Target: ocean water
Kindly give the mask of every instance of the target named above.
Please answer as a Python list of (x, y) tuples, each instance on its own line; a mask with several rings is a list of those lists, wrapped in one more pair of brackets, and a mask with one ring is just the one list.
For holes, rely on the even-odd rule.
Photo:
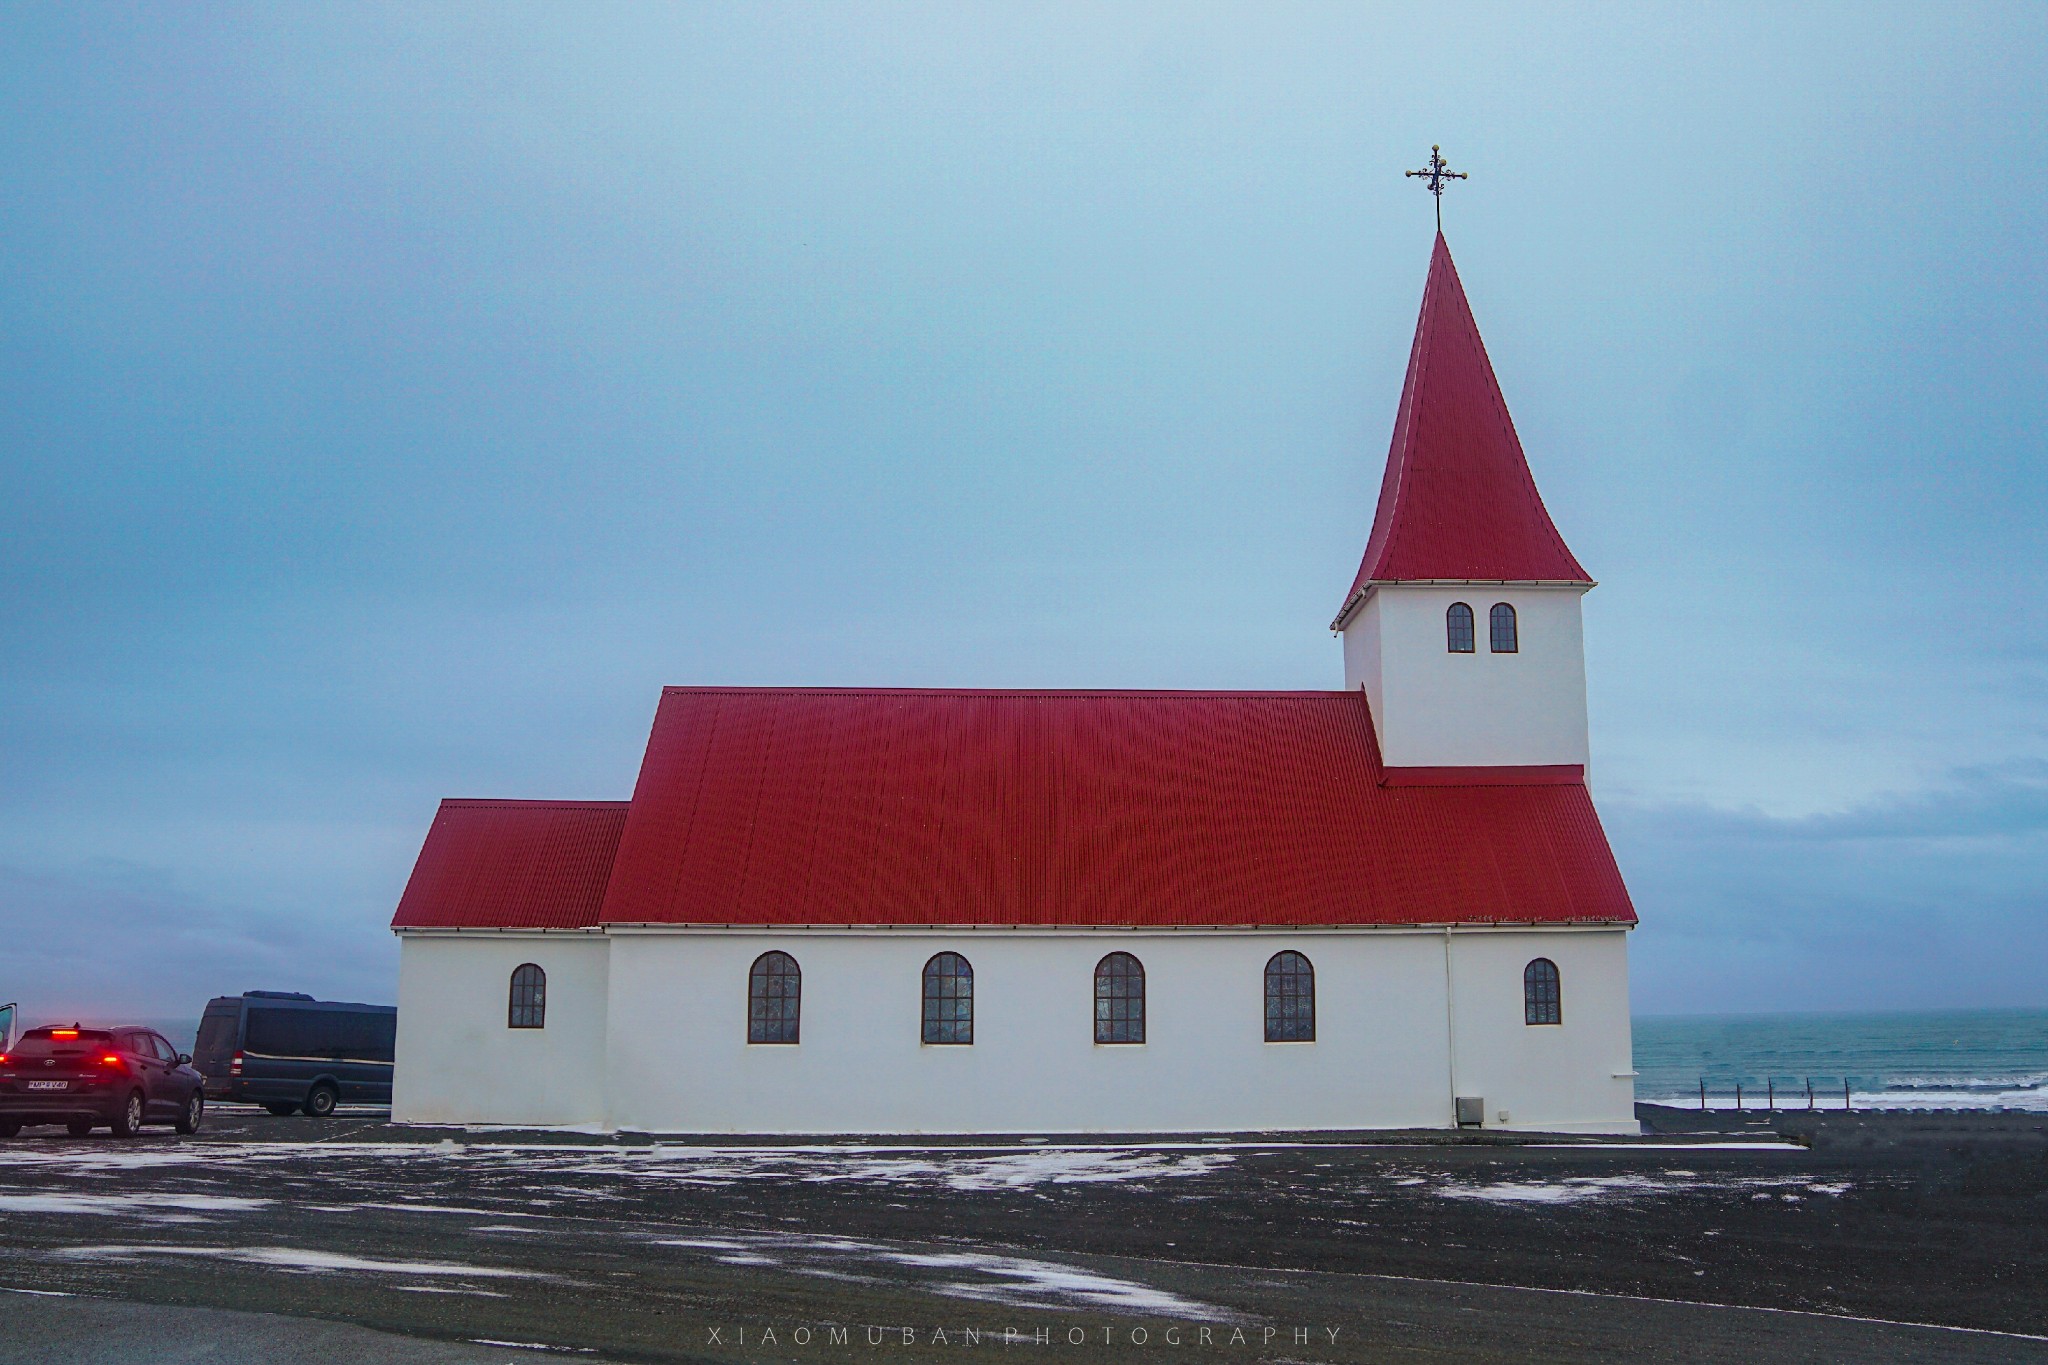
[(2048, 1112), (2048, 1010), (1961, 1010), (1883, 1013), (1639, 1016), (1633, 1021), (1637, 1100), (1698, 1106), (1704, 1080), (1712, 1108), (1731, 1107), (1739, 1083), (1744, 1105), (1762, 1107), (1773, 1082), (1779, 1107), (1805, 1107), (1809, 1080), (1819, 1107), (1841, 1108), (1845, 1081), (1854, 1107), (1872, 1109), (1961, 1109)]

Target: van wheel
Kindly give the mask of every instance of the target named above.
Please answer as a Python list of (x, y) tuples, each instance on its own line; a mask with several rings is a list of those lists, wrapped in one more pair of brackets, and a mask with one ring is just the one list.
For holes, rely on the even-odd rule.
[(197, 1132), (203, 1119), (204, 1105), (202, 1096), (195, 1092), (190, 1098), (182, 1116), (174, 1125), (175, 1131), (182, 1135), (191, 1135)]
[(89, 1135), (95, 1125), (90, 1120), (80, 1119), (66, 1121), (65, 1127), (67, 1134), (74, 1138), (83, 1138)]
[(144, 1117), (144, 1100), (141, 1091), (131, 1091), (122, 1109), (111, 1125), (113, 1136), (124, 1139), (135, 1136), (142, 1125)]
[(263, 1106), (271, 1115), (279, 1117), (287, 1117), (296, 1114), (299, 1110), (299, 1105), (288, 1103), (268, 1103)]
[(324, 1118), (331, 1116), (335, 1109), (338, 1097), (333, 1087), (323, 1084), (312, 1087), (303, 1106), (306, 1114), (311, 1117)]

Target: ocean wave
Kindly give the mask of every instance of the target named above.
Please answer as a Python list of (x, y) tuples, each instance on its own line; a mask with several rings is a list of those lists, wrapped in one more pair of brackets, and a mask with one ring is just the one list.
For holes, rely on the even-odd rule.
[[(1849, 1106), (1857, 1109), (2007, 1111), (2048, 1113), (2048, 1074), (2023, 1077), (1899, 1077), (1877, 1082), (1850, 1083)], [(1698, 1106), (1699, 1086), (1681, 1087), (1668, 1084), (1638, 1088), (1637, 1098), (1640, 1102), (1683, 1107)], [(1844, 1103), (1839, 1078), (1832, 1087), (1817, 1084), (1813, 1090), (1814, 1108), (1835, 1109)], [(1733, 1084), (1709, 1081), (1706, 1098), (1711, 1109), (1733, 1108)], [(1775, 1098), (1777, 1109), (1805, 1109), (1806, 1091), (1802, 1086), (1778, 1088)], [(1763, 1085), (1743, 1082), (1743, 1107), (1761, 1110), (1768, 1101), (1769, 1090)]]
[(1889, 1091), (1950, 1090), (1969, 1091), (2023, 1091), (2040, 1090), (2048, 1086), (2048, 1071), (2034, 1073), (1980, 1076), (1964, 1075), (1888, 1075), (1883, 1078), (1882, 1089)]
[(2048, 1113), (2048, 1096), (2038, 1092), (2020, 1092), (2004, 1096), (1990, 1096), (1982, 1094), (1958, 1094), (1948, 1095), (1932, 1092), (1904, 1095), (1887, 1092), (1854, 1095), (1851, 1108), (1857, 1110), (1914, 1112), (1925, 1111)]

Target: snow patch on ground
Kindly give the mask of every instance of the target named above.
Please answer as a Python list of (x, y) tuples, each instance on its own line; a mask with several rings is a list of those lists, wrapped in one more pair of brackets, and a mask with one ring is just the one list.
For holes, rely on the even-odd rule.
[(1504, 1204), (1564, 1205), (1593, 1201), (1663, 1196), (1685, 1193), (1720, 1192), (1748, 1193), (1752, 1199), (1778, 1198), (1795, 1203), (1809, 1193), (1839, 1196), (1852, 1187), (1848, 1182), (1829, 1185), (1810, 1184), (1805, 1177), (1703, 1177), (1692, 1171), (1668, 1170), (1657, 1173), (1565, 1178), (1557, 1180), (1515, 1180), (1477, 1183), (1452, 1179), (1436, 1182), (1433, 1192), (1441, 1197)]
[(584, 1354), (595, 1354), (595, 1348), (564, 1347), (547, 1344), (478, 1338), (468, 1339), (471, 1344), (477, 1344), (500, 1348), (559, 1353)]
[(1127, 1147), (1037, 1147), (1008, 1150), (917, 1151), (850, 1148), (732, 1148), (675, 1146), (609, 1153), (553, 1168), (581, 1173), (614, 1173), (642, 1180), (694, 1185), (719, 1185), (760, 1180), (937, 1187), (960, 1191), (1030, 1188), (1042, 1184), (1084, 1184), (1143, 1181), (1205, 1175), (1233, 1163), (1234, 1155), (1213, 1150), (1167, 1150)]
[(356, 1142), (192, 1144), (143, 1152), (82, 1148), (0, 1153), (0, 1167), (60, 1167), (86, 1175), (175, 1166), (231, 1167), (244, 1163), (368, 1160), (380, 1162), (459, 1161), (471, 1166), (515, 1167), (528, 1178), (594, 1175), (707, 1186), (757, 1181), (876, 1184), (972, 1191), (1027, 1188), (1039, 1185), (1132, 1182), (1205, 1175), (1234, 1163), (1236, 1155), (1213, 1144), (1113, 1145), (942, 1148), (874, 1147), (836, 1145), (747, 1147), (671, 1145), (626, 1148), (502, 1143), (463, 1145), (448, 1141), (433, 1144)]
[(433, 1285), (405, 1284), (393, 1284), (388, 1286), (392, 1291), (420, 1294), (442, 1294), (477, 1297), (509, 1298), (507, 1294), (470, 1287), (452, 1287)]
[(1232, 1319), (1233, 1314), (1138, 1281), (1123, 1279), (1066, 1263), (973, 1250), (922, 1251), (848, 1238), (787, 1233), (737, 1233), (728, 1235), (654, 1239), (652, 1244), (700, 1253), (723, 1264), (770, 1266), (791, 1273), (858, 1283), (880, 1283), (877, 1271), (909, 1272), (913, 1286), (924, 1291), (1018, 1308), (1061, 1308), (1117, 1312), (1135, 1316), (1204, 1317), (1213, 1320)]
[(387, 1203), (363, 1203), (337, 1207), (351, 1210), (364, 1209), (419, 1213), (495, 1217), (538, 1217), (535, 1215), (506, 1210), (400, 1202)]
[(1135, 1316), (1218, 1316), (1213, 1309), (1165, 1290), (1059, 1263), (974, 1252), (918, 1253), (884, 1252), (879, 1259), (901, 1265), (980, 1275), (980, 1280), (948, 1280), (928, 1287), (945, 1294), (1020, 1307), (1068, 1306), (1126, 1313)]
[(252, 1248), (149, 1245), (112, 1245), (60, 1249), (49, 1254), (87, 1260), (123, 1260), (154, 1256), (185, 1256), (237, 1261), (297, 1273), (329, 1273), (352, 1272), (414, 1276), (480, 1278), (549, 1278), (536, 1272), (438, 1262), (374, 1259), (321, 1250), (278, 1247)]
[(0, 1193), (0, 1214), (148, 1215), (166, 1210), (185, 1212), (244, 1212), (269, 1205), (275, 1201), (265, 1198), (169, 1193), (142, 1195), (49, 1192), (45, 1193)]

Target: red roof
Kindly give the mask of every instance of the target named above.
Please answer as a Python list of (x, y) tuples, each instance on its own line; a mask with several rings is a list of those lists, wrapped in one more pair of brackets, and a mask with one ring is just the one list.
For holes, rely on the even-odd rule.
[(1372, 531), (1344, 613), (1370, 583), (1437, 580), (1592, 583), (1554, 526), (1538, 492), (1444, 238), (1437, 235)]
[(441, 803), (393, 919), (393, 927), (575, 928), (596, 924), (629, 806), (623, 802), (505, 801), (449, 799)]
[(1593, 921), (1631, 924), (1636, 918), (1585, 786), (1548, 777), (1533, 785), (1386, 785), (1363, 692), (1016, 692), (671, 688), (663, 692), (602, 910), (604, 922), (775, 925), (1302, 925)]

